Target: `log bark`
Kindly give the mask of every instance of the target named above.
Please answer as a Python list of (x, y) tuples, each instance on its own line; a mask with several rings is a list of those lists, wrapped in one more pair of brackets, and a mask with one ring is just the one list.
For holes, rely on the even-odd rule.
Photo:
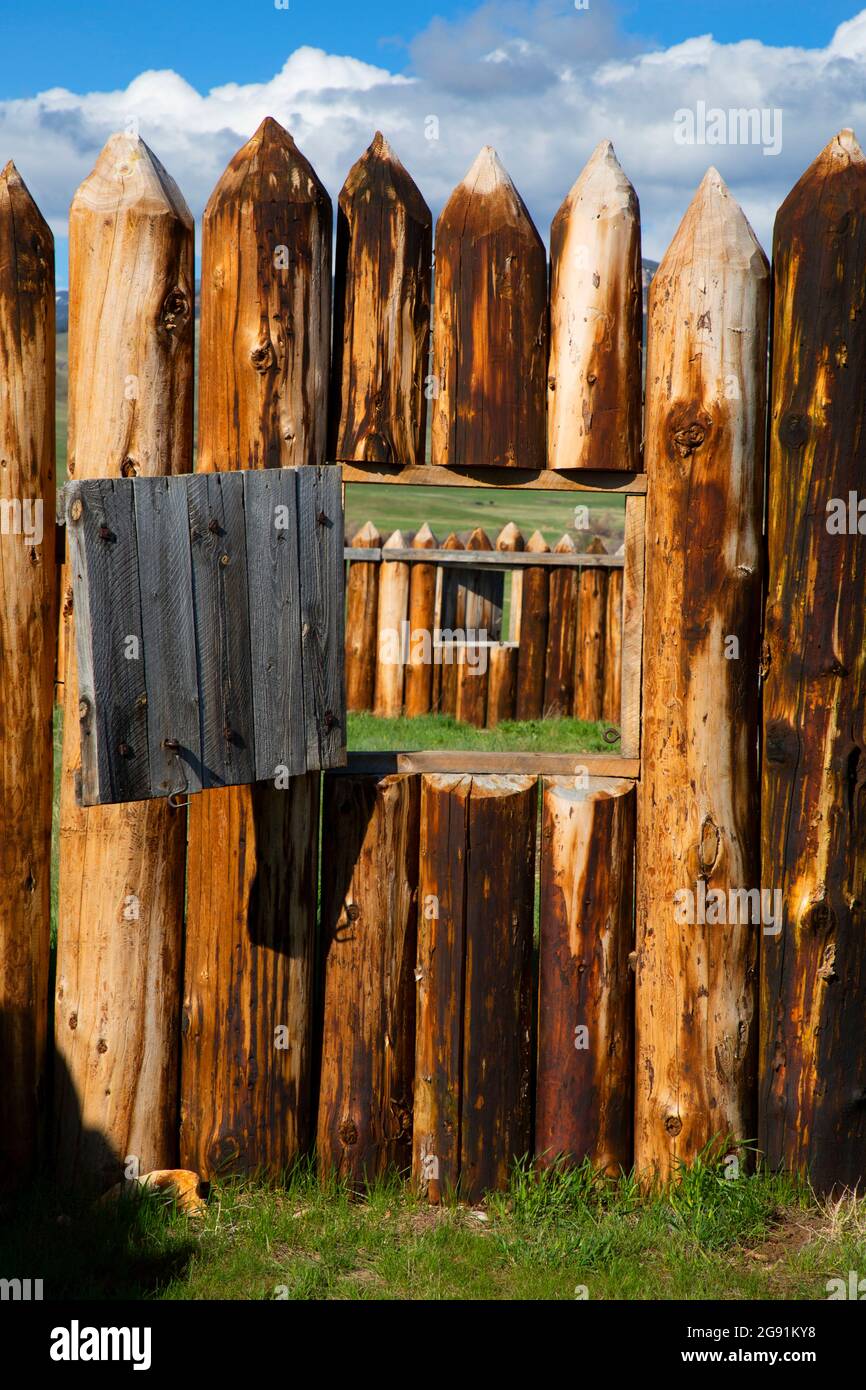
[(359, 1187), (390, 1170), (406, 1168), (411, 1160), (412, 1092), (414, 1078), (416, 926), (419, 853), (420, 777), (396, 774), (382, 779), (329, 774), (324, 778), (322, 856), (322, 924), (324, 947), (324, 1013), (317, 1149), (320, 1171)]
[[(410, 653), (405, 675), (405, 715), (409, 717), (430, 713), (431, 705), (433, 672), (436, 582), (437, 567), (433, 564), (413, 563), (411, 567), (409, 598)], [(426, 521), (413, 537), (412, 549), (436, 549), (439, 543)], [(422, 634), (427, 634), (427, 641), (422, 645)], [(430, 650), (425, 650), (428, 641)]]
[[(606, 638), (605, 626), (608, 595), (609, 571), (600, 567), (588, 566), (580, 570), (578, 582), (576, 652), (573, 711), (575, 718), (596, 721), (603, 719), (604, 697), (604, 665)], [(601, 538), (596, 536), (587, 548), (587, 554), (603, 554), (607, 551)]]
[[(184, 1040), (181, 1097), (181, 1151), (185, 1165), (204, 1173), (283, 1172), (311, 1141), (311, 1021), (317, 860), (318, 776), (291, 778), (287, 787), (265, 784), (208, 791), (192, 800), (189, 816), (189, 881), (184, 998)], [(321, 464), (324, 460), (329, 348), (331, 205), (326, 191), (288, 133), (269, 117), (229, 164), (209, 200), (203, 221), (199, 465), (200, 471)]]
[(331, 387), (329, 455), (334, 459), (417, 465), (425, 462), (427, 400), (423, 383), (428, 370), (432, 244), (432, 215), (415, 183), (379, 131), (370, 146), (349, 172), (338, 199), (335, 275), (334, 357)]
[(0, 1065), (4, 1078), (0, 1094), (0, 1191), (27, 1180), (35, 1166), (46, 1058), (50, 937), (53, 758), (52, 726), (56, 636), (55, 493), (55, 296), (53, 235), (11, 160), (0, 174), (0, 457), (0, 496), (5, 524), (0, 540), (0, 802), (4, 810), (0, 842)]
[[(410, 578), (410, 564), (400, 561), (383, 560), (380, 567), (376, 654), (376, 673), (374, 710), (377, 716), (395, 718), (403, 714), (404, 677), (404, 625), (408, 618)], [(384, 548), (405, 548), (405, 539), (399, 530), (394, 532), (386, 542)]]
[(623, 569), (613, 569), (608, 572), (607, 601), (606, 605), (602, 718), (613, 725), (619, 725), (621, 720), (623, 633)]
[(545, 373), (547, 362), (547, 278), (544, 245), (520, 196), (493, 149), (487, 145), (453, 193), (437, 221), (434, 335), (434, 371), (438, 392), (432, 408), (432, 463), (446, 466), (502, 466), (541, 468), (545, 466)]
[[(468, 584), (465, 574), (458, 577), (458, 609), (462, 614), (461, 626), (465, 633), (465, 640), (457, 652), (455, 712), (457, 720), (481, 727), (485, 726), (489, 677), (486, 650), (479, 645), (478, 634), (483, 633), (482, 642), (491, 640), (495, 622), (495, 597), (502, 589), (501, 576), (495, 573), (477, 573)], [(484, 530), (476, 527), (467, 540), (466, 550), (492, 552), (493, 546)], [(469, 641), (471, 635), (477, 640)]]
[(463, 970), (465, 954), (466, 878), (466, 843), (471, 777), (435, 774), (422, 776), (420, 823), (416, 1044), (412, 1168), (413, 1181), (434, 1204), (457, 1187), (460, 1169), (460, 1118), (463, 997)]
[[(66, 653), (55, 1026), (55, 1105), (58, 1171), (67, 1184), (113, 1185), (131, 1158), (142, 1172), (175, 1165), (177, 1146), (177, 1030), (184, 892), (185, 817), (162, 801), (83, 810), (76, 805), (75, 778), (81, 761), (75, 644), (70, 639)], [(70, 213), (69, 477), (156, 475), (189, 471), (192, 461), (194, 265), (193, 220), (177, 186), (145, 144), (135, 136), (115, 135), (107, 142), (92, 173), (77, 190)]]
[(862, 270), (866, 257), (866, 159), (851, 130), (842, 130), (812, 163), (778, 211), (774, 236), (774, 306), (768, 535), (769, 573), (765, 624), (763, 727), (762, 882), (781, 894), (783, 921), (762, 936), (760, 1143), (770, 1165), (808, 1171), (818, 1190), (861, 1184), (866, 1176), (866, 1057), (862, 1043), (866, 998), (866, 922), (862, 892), (866, 873), (866, 629), (866, 561), (862, 545), (866, 523), (856, 509), (866, 471), (862, 381), (866, 360)]
[(605, 468), (637, 471), (640, 467), (642, 295), (640, 215), (637, 195), (618, 163), (610, 140), (599, 144), (555, 216), (551, 227), (550, 352), (548, 375), (548, 469)]
[(632, 946), (636, 794), (634, 783), (609, 779), (544, 779), (542, 799), (538, 1041), (535, 1152), (542, 1165), (549, 1165), (561, 1157), (578, 1163), (587, 1158), (594, 1167), (613, 1175), (631, 1169), (634, 1083)]
[(204, 213), (202, 236), (201, 362), (209, 368), (202, 371), (198, 471), (322, 464), (325, 460), (330, 340), (332, 209), (328, 193), (288, 132), (272, 118), (266, 118), (251, 139), (235, 154), (212, 193)]
[[(650, 287), (646, 446), (648, 475), (642, 767), (638, 805), (636, 1167), (664, 1178), (720, 1136), (741, 1142), (754, 1136), (755, 1035), (753, 1027), (757, 926), (732, 923), (728, 891), (758, 888), (757, 677), (761, 579), (761, 519), (768, 287), (768, 265), (750, 227), (715, 169), (708, 170)], [(705, 924), (697, 900), (714, 889), (719, 891)], [(731, 659), (730, 636), (737, 638), (738, 658)]]
[[(547, 567), (526, 568), (521, 578), (521, 611), (517, 638), (519, 645), (516, 708), (516, 720), (521, 721), (536, 720), (542, 717), (544, 706), (544, 690), (546, 673), (549, 617), (549, 593), (550, 575)], [(540, 532), (536, 530), (526, 545), (527, 551), (535, 553), (549, 553), (549, 547)]]
[[(570, 717), (573, 710), (577, 632), (578, 571), (573, 567), (551, 569), (549, 576), (549, 613), (542, 717)], [(576, 554), (575, 542), (565, 533), (554, 548), (554, 553)]]
[(531, 996), (537, 782), (534, 776), (477, 776), (472, 779), (468, 816), (465, 979), (460, 1158), (460, 1193), (465, 1200), (476, 1202), (486, 1191), (506, 1188), (514, 1161), (529, 1154), (531, 1139)]
[(515, 717), (518, 663), (518, 646), (503, 644), (497, 644), (488, 649), (489, 670), (488, 678), (487, 727), (493, 728), (504, 721), (512, 721)]
[[(349, 563), (346, 596), (346, 621), (345, 650), (347, 710), (352, 711), (369, 711), (373, 708), (375, 685), (377, 626), (380, 563), (363, 561)], [(378, 548), (381, 544), (381, 537), (372, 522), (368, 521), (359, 529), (351, 543), (354, 548)]]

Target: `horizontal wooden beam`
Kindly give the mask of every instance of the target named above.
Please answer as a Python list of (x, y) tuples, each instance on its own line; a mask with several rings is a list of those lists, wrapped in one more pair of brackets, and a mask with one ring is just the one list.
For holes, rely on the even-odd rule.
[(552, 567), (623, 568), (625, 556), (588, 553), (488, 551), (462, 551), (443, 549), (415, 549), (395, 547), (359, 547), (345, 546), (344, 559), (354, 562), (368, 562), (435, 563), (443, 566), (475, 569), (508, 570), (530, 567)]
[(487, 487), (532, 490), (626, 494), (642, 494), (646, 492), (646, 474), (620, 470), (583, 470), (561, 471), (486, 466), (461, 468), (427, 465), (415, 466), (347, 461), (342, 463), (344, 483), (392, 483), (417, 486)]
[(547, 775), (577, 776), (584, 772), (590, 777), (615, 777), (633, 780), (639, 776), (640, 766), (639, 759), (601, 753), (557, 753), (482, 751), (459, 749), (404, 752), (394, 751), (348, 752), (345, 772), (383, 775), (399, 772), (455, 773), (468, 775), (500, 774)]

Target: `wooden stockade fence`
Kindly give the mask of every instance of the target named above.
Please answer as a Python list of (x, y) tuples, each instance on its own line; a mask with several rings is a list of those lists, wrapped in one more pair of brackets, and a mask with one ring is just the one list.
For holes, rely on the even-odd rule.
[[(0, 793), (4, 822), (0, 845), (0, 1181), (19, 1182), (34, 1169), (47, 1063), (53, 1062), (52, 1154), (59, 1181), (107, 1186), (129, 1167), (280, 1173), (315, 1145), (322, 1168), (357, 1184), (397, 1163), (435, 1199), (502, 1186), (514, 1157), (590, 1159), (599, 1167), (667, 1178), (712, 1141), (736, 1147), (758, 1135), (769, 1164), (809, 1169), (822, 1190), (866, 1180), (864, 717), (863, 405), (866, 160), (849, 130), (834, 138), (799, 182), (777, 217), (773, 271), (719, 174), (707, 172), (650, 287), (643, 453), (640, 446), (640, 233), (637, 197), (605, 141), (569, 192), (551, 228), (551, 269), (528, 211), (493, 151), (483, 150), (437, 223), (433, 367), (429, 381), (431, 217), (420, 193), (381, 135), (352, 169), (339, 201), (331, 347), (331, 199), (287, 132), (269, 118), (230, 163), (207, 205), (203, 230), (199, 475), (341, 463), (345, 481), (612, 492), (626, 499), (623, 564), (507, 528), (497, 537), (360, 532), (352, 541), (345, 605), (348, 707), (414, 715), (442, 707), (477, 723), (571, 712), (604, 682), (600, 718), (619, 710), (621, 748), (550, 767), (521, 755), (350, 755), (347, 769), (202, 791), (184, 810), (162, 798), (84, 809), (74, 798), (81, 739), (71, 574), (54, 568), (53, 257), (50, 233), (12, 165), (0, 177)], [(143, 141), (125, 134), (110, 139), (70, 210), (70, 474), (74, 481), (148, 479), (192, 470), (194, 223), (178, 188)], [(466, 644), (455, 664), (380, 662), (382, 624), (427, 631), (445, 611), (464, 629), (501, 625), (505, 561), (520, 642), (496, 641), (480, 689)], [(49, 1024), (51, 694), (56, 650), (64, 712), (54, 1039)], [(342, 735), (334, 664), (315, 664), (306, 750)], [(323, 615), (314, 604), (301, 638), (316, 645)], [(424, 457), (426, 399), (432, 411), (432, 462)], [(768, 333), (774, 370), (765, 402)]]
[[(608, 555), (599, 536), (580, 554), (567, 536), (568, 552), (549, 553), (539, 532), (533, 532), (528, 545), (513, 522), (503, 527), (494, 544), (480, 527), (464, 543), (452, 532), (441, 546), (426, 522), (407, 545), (400, 531), (383, 541), (370, 521), (361, 527), (344, 551), (348, 563), (345, 653), (348, 710), (412, 717), (433, 712), (455, 715), (475, 725), (494, 727), (504, 720), (537, 719), (550, 714), (619, 724), (621, 711), (623, 555)], [(508, 632), (503, 626), (504, 574), (513, 573)], [(547, 673), (571, 663), (564, 697)], [(560, 620), (549, 628), (550, 607)], [(525, 608), (522, 597), (527, 585), (532, 587)], [(531, 658), (520, 665), (524, 645)]]

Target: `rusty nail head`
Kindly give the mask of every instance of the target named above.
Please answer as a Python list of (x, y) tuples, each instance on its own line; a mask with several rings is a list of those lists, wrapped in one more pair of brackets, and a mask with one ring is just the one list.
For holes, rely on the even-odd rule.
[(221, 566), (227, 566), (230, 561), (230, 557), (226, 554), (222, 554), (219, 562)]
[(325, 513), (320, 510), (317, 515), (317, 521), (319, 525), (324, 525), (328, 523), (329, 519)]
[(357, 904), (353, 903), (347, 906), (346, 912), (347, 918), (351, 921), (357, 921), (361, 914), (360, 909)]
[(76, 498), (72, 503), (70, 509), (70, 516), (73, 521), (78, 521), (82, 515), (83, 507), (80, 499)]
[(208, 529), (212, 534), (216, 534), (220, 531), (219, 521), (215, 518), (211, 518), (208, 523)]
[(180, 747), (180, 744), (178, 740), (171, 738), (167, 738), (163, 740), (163, 747), (168, 750), (173, 751), (179, 751)]
[(129, 745), (122, 741), (118, 745), (117, 750), (119, 755), (124, 758), (129, 756), (131, 751)]
[(109, 528), (106, 524), (102, 524), (99, 529), (99, 537), (104, 541), (108, 541), (111, 537), (111, 532)]

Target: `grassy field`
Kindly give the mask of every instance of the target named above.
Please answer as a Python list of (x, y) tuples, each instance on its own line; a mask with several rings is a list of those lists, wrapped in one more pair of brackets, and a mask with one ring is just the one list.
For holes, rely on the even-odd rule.
[(458, 721), (451, 716), (433, 715), (387, 719), (368, 713), (349, 713), (348, 718), (348, 747), (350, 751), (461, 749), (512, 752), (520, 751), (546, 753), (617, 752), (617, 745), (606, 742), (603, 735), (610, 725), (573, 719), (550, 719), (521, 722), (503, 722), (493, 729), (481, 729)]
[(363, 1200), (336, 1184), (322, 1188), (309, 1170), (298, 1171), (282, 1188), (249, 1182), (214, 1186), (204, 1217), (188, 1219), (153, 1198), (95, 1206), (63, 1200), (39, 1190), (0, 1215), (0, 1267), (5, 1277), (43, 1277), (46, 1298), (456, 1300), (825, 1299), (827, 1281), (866, 1268), (866, 1204), (849, 1199), (821, 1205), (805, 1186), (783, 1177), (762, 1176), (727, 1180), (719, 1168), (698, 1162), (669, 1193), (641, 1196), (631, 1177), (608, 1181), (584, 1168), (537, 1177), (519, 1166), (508, 1192), (491, 1196), (481, 1208), (452, 1203), (429, 1209), (400, 1180), (383, 1181)]

